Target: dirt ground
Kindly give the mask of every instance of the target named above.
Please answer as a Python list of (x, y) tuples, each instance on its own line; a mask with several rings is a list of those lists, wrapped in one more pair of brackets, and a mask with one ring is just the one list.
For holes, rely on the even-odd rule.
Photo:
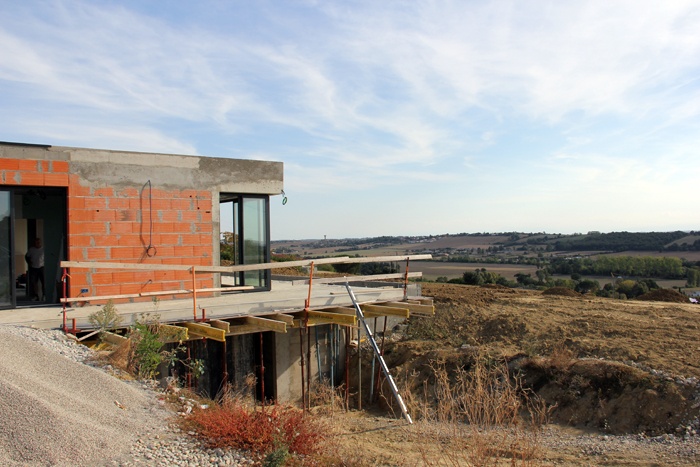
[[(549, 422), (540, 430), (521, 430), (515, 438), (508, 438), (509, 449), (484, 457), (473, 457), (473, 446), (494, 445), (484, 430), (444, 434), (452, 428), (418, 419), (414, 425), (390, 417), (378, 404), (364, 412), (354, 411), (336, 419), (341, 451), (347, 452), (350, 465), (700, 465), (700, 305), (634, 300), (624, 301), (577, 295), (570, 296), (496, 287), (481, 287), (425, 283), (422, 295), (434, 297), (437, 312), (434, 318), (412, 318), (402, 335), (386, 345), (385, 358), (407, 400), (417, 401), (434, 383), (430, 365), (440, 361), (452, 372), (472, 369), (477, 361), (485, 357), (495, 364), (501, 361), (529, 394), (549, 407)], [(464, 439), (469, 449), (454, 450), (456, 436)]]

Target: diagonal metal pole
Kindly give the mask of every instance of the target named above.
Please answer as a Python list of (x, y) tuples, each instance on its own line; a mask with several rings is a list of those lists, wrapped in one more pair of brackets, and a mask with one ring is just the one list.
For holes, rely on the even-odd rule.
[(362, 323), (377, 358), (395, 397), (402, 411), (403, 416), (409, 424), (413, 423), (405, 404), (399, 393), (395, 383), (382, 356), (372, 333), (365, 320), (364, 315), (348, 282), (346, 281), (345, 285), (355, 309), (358, 320)]

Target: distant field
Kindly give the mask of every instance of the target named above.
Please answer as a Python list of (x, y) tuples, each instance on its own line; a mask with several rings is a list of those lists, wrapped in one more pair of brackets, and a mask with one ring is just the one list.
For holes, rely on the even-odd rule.
[(450, 279), (461, 277), (464, 272), (484, 268), (488, 271), (497, 273), (503, 276), (509, 280), (515, 280), (515, 274), (520, 273), (535, 275), (536, 267), (528, 265), (493, 264), (485, 263), (463, 263), (420, 261), (410, 263), (409, 268), (411, 272), (423, 272), (423, 277), (427, 280), (436, 280), (439, 276), (444, 276)]
[(688, 261), (700, 261), (700, 251), (687, 251), (669, 252), (647, 251), (626, 251), (618, 253), (610, 253), (605, 255), (610, 256), (632, 256), (639, 257), (637, 256), (646, 257), (676, 257), (684, 259)]

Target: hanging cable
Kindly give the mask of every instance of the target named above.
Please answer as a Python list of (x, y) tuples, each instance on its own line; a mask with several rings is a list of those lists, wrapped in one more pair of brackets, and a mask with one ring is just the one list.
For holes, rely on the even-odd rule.
[(156, 255), (157, 251), (156, 247), (152, 244), (153, 232), (152, 205), (152, 189), (151, 180), (146, 181), (149, 188), (149, 242), (146, 248), (146, 254), (148, 257), (152, 257)]

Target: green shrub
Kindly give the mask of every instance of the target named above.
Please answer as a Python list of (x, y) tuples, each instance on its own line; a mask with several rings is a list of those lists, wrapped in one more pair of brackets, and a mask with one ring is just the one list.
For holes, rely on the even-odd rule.
[(99, 330), (100, 341), (102, 341), (104, 332), (116, 329), (120, 324), (122, 320), (122, 317), (118, 315), (116, 307), (111, 299), (101, 308), (101, 309), (89, 315), (88, 318), (90, 324)]

